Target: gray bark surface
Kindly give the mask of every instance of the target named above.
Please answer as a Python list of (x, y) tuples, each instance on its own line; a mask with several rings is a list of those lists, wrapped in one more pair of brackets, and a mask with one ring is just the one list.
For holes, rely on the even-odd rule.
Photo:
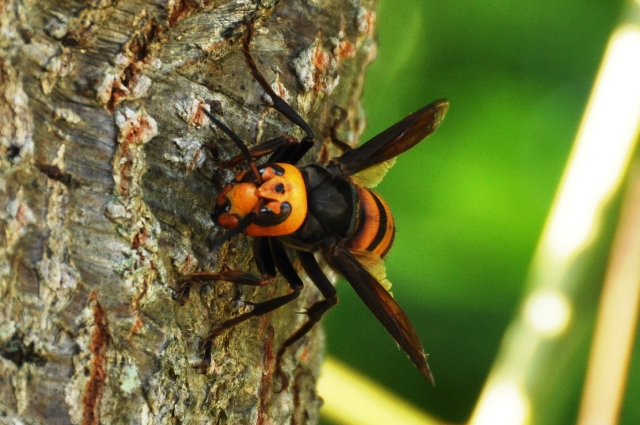
[(218, 101), (221, 119), (252, 145), (286, 133), (301, 137), (302, 132), (267, 106), (263, 93), (248, 71), (240, 49), (246, 21), (255, 21), (254, 55), (266, 79), (308, 120), (317, 135), (314, 151), (305, 158), (309, 163), (326, 154), (334, 104), (349, 110), (349, 118), (340, 135), (353, 144), (365, 125), (360, 105), (364, 68), (376, 54), (373, 34), (375, 0), (332, 1), (328, 0), (205, 1), (9, 0), (0, 3), (0, 323), (0, 424), (316, 424), (321, 400), (315, 390), (323, 349), (323, 335), (318, 327), (287, 352), (283, 366), (291, 381), (288, 390), (278, 393), (279, 382), (274, 378), (275, 354), (281, 344), (306, 318), (298, 313), (319, 298), (319, 293), (308, 284), (298, 301), (264, 317), (248, 321), (215, 339), (212, 365), (205, 374), (197, 368), (201, 358), (200, 343), (211, 327), (250, 308), (243, 301), (258, 302), (289, 291), (284, 281), (264, 288), (249, 288), (222, 282), (195, 289), (185, 307), (172, 300), (179, 280), (197, 270), (215, 271), (224, 268), (255, 271), (247, 237), (237, 237), (213, 257), (207, 247), (219, 231), (209, 218), (216, 195), (235, 172), (215, 169), (202, 146), (215, 139), (226, 157), (238, 152), (220, 131), (211, 130), (200, 108), (205, 102)]

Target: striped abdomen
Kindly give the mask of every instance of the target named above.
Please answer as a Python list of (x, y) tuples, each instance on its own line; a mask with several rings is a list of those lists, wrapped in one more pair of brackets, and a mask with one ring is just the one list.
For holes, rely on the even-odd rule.
[(395, 226), (391, 212), (385, 201), (374, 191), (360, 186), (356, 186), (359, 198), (359, 203), (358, 224), (355, 232), (348, 242), (347, 247), (352, 250), (364, 250), (376, 253), (382, 258), (386, 257), (393, 243), (395, 235)]

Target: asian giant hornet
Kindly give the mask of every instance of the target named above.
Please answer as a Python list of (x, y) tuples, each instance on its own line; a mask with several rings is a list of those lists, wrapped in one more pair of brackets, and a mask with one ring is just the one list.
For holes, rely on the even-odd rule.
[[(261, 277), (240, 271), (198, 272), (190, 276), (180, 287), (179, 302), (186, 303), (192, 285), (209, 281), (224, 281), (253, 286), (264, 286), (273, 283), (278, 271), (292, 288), (290, 293), (254, 305), (252, 310), (227, 320), (215, 328), (205, 337), (203, 367), (208, 367), (211, 357), (212, 341), (223, 332), (251, 318), (266, 314), (296, 299), (304, 286), (287, 252), (294, 253), (303, 269), (324, 297), (305, 312), (309, 320), (284, 342), (276, 356), (276, 371), (285, 389), (288, 381), (281, 368), (281, 361), (286, 349), (306, 335), (325, 313), (338, 302), (336, 290), (322, 270), (316, 258), (316, 253), (348, 281), (360, 297), (430, 383), (435, 384), (416, 330), (406, 315), (383, 285), (386, 281), (383, 262), (394, 240), (395, 228), (391, 212), (385, 201), (369, 187), (367, 181), (373, 176), (379, 180), (399, 155), (416, 145), (436, 130), (448, 108), (447, 100), (438, 100), (412, 114), (355, 149), (337, 138), (335, 129), (346, 116), (337, 119), (331, 130), (331, 140), (342, 154), (321, 165), (295, 166), (314, 144), (314, 134), (308, 123), (284, 100), (276, 94), (258, 69), (250, 50), (254, 27), (249, 23), (242, 50), (252, 75), (271, 99), (272, 107), (307, 134), (300, 140), (288, 135), (270, 140), (249, 149), (241, 138), (206, 109), (201, 109), (214, 124), (234, 141), (241, 153), (232, 159), (217, 165), (226, 169), (247, 162), (248, 170), (241, 172), (222, 190), (215, 203), (213, 220), (228, 231), (214, 243), (215, 249), (235, 235), (242, 233), (252, 237), (253, 256)], [(256, 160), (268, 155), (266, 163), (257, 165)]]

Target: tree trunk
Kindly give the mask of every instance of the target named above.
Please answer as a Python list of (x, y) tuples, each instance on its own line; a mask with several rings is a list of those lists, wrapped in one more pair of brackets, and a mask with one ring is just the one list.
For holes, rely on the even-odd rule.
[(158, 424), (162, 423), (271, 424), (305, 424), (317, 422), (320, 399), (314, 390), (322, 357), (323, 337), (318, 328), (287, 352), (283, 367), (292, 382), (281, 394), (274, 373), (275, 353), (281, 344), (306, 318), (298, 313), (320, 296), (309, 284), (298, 301), (266, 316), (243, 323), (215, 339), (211, 366), (205, 374), (198, 369), (201, 341), (213, 325), (247, 310), (242, 301), (261, 301), (289, 291), (285, 282), (258, 289), (221, 282), (196, 289), (184, 307), (173, 300), (179, 280), (197, 270), (237, 269), (255, 271), (247, 237), (237, 236), (214, 257), (209, 251), (210, 240), (219, 232), (210, 219), (215, 197), (234, 172), (215, 169), (202, 147), (212, 140), (219, 141), (221, 156), (235, 155), (237, 150), (220, 131), (212, 131), (199, 106), (214, 101), (222, 120), (252, 145), (285, 133), (301, 136), (300, 130), (267, 106), (262, 90), (252, 78), (240, 51), (246, 21), (255, 21), (256, 33), (252, 47), (258, 66), (270, 83), (308, 120), (316, 133), (316, 147), (305, 159), (317, 162), (317, 155), (326, 155), (333, 105), (347, 109), (350, 117), (342, 129), (343, 138), (354, 144), (365, 124), (359, 103), (365, 67), (375, 56), (373, 33), (375, 0), (150, 1), (122, 0), (59, 1), (9, 0), (0, 3), (0, 291), (0, 423), (57, 424)]

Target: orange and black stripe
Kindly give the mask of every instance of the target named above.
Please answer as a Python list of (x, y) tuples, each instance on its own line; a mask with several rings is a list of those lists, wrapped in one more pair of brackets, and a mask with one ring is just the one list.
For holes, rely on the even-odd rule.
[(378, 254), (381, 258), (385, 258), (389, 251), (393, 243), (395, 236), (395, 227), (393, 218), (390, 209), (384, 200), (376, 193), (372, 190), (360, 186), (356, 186), (359, 198), (358, 206), (359, 210), (357, 227), (355, 232), (348, 242), (347, 247), (352, 250), (364, 250)]

